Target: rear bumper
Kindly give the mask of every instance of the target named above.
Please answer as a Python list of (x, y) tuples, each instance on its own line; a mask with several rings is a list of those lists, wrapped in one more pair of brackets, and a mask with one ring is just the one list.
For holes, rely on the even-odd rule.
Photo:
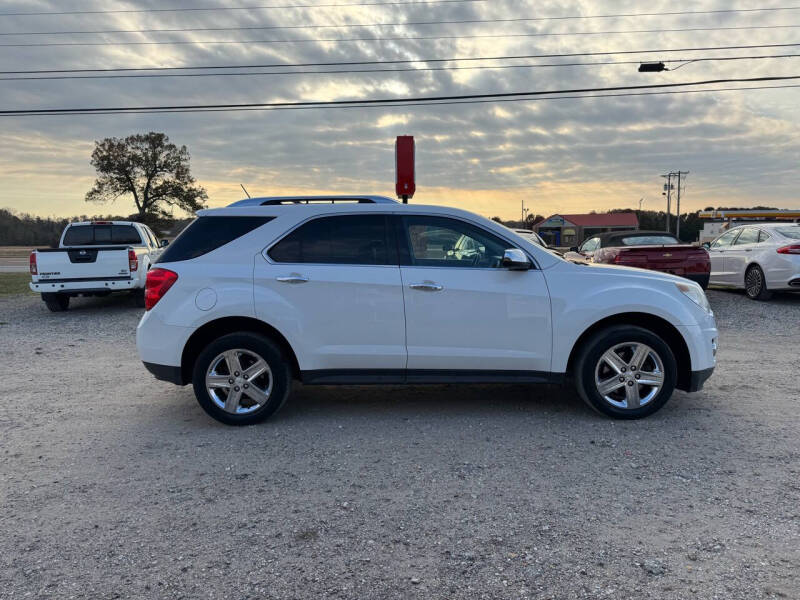
[(32, 282), (28, 285), (32, 291), (38, 293), (92, 293), (130, 290), (141, 287), (139, 279), (129, 278), (105, 278), (76, 280), (41, 280), (36, 282)]
[(156, 379), (172, 383), (181, 386), (185, 385), (182, 378), (181, 367), (175, 366), (157, 364), (153, 363), (143, 362), (145, 367)]
[(711, 376), (713, 373), (714, 367), (706, 369), (692, 372), (687, 392), (696, 392), (702, 390), (705, 383)]
[(706, 273), (698, 274), (700, 273), (689, 273), (681, 276), (699, 284), (703, 289), (707, 288), (709, 284), (710, 274)]

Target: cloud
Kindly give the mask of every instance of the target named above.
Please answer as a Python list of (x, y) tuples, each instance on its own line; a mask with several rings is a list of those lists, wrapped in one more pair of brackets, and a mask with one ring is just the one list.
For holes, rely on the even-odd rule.
[[(223, 205), (241, 197), (240, 182), (257, 194), (349, 192), (393, 194), (395, 134), (415, 134), (417, 141), (418, 202), (453, 203), (491, 216), (516, 217), (522, 198), (537, 212), (598, 210), (623, 206), (660, 207), (660, 174), (678, 168), (691, 171), (684, 206), (697, 209), (712, 204), (767, 204), (792, 208), (798, 204), (800, 139), (796, 117), (797, 89), (585, 99), (547, 99), (487, 104), (318, 110), (136, 115), (2, 118), (0, 133), (0, 206), (42, 214), (78, 214), (89, 209), (82, 199), (94, 176), (88, 161), (94, 139), (151, 130), (165, 131), (175, 143), (188, 145), (196, 178), (208, 188), (212, 205)], [(659, 48), (794, 42), (791, 30), (770, 30), (513, 38), (469, 38), (464, 35), (784, 24), (782, 12), (488, 24), (263, 31), (4, 37), (2, 43), (41, 41), (268, 40), (386, 36), (453, 36), (449, 39), (389, 41), (98, 46), (7, 48), (0, 56), (2, 70), (329, 62), (588, 52)], [(234, 103), (447, 95), (601, 87), (733, 77), (794, 74), (796, 59), (694, 63), (669, 74), (638, 74), (635, 64), (556, 67), (241, 77), (237, 76), (20, 82), (0, 80), (0, 106), (6, 108)], [(2, 31), (312, 25), (643, 12), (640, 1), (493, 0), (462, 4), (172, 13), (126, 13), (110, 15), (5, 18)], [(603, 62), (636, 58), (624, 55), (570, 59), (566, 62)], [(730, 8), (724, 0), (708, 0), (691, 6), (693, 10)], [(673, 2), (655, 0), (647, 4), (647, 12), (676, 10)], [(62, 8), (57, 0), (40, 0), (35, 7), (44, 11)], [(4, 4), (5, 13), (30, 7), (30, 3), (20, 0)], [(81, 6), (103, 10), (108, 5), (97, 0)], [(160, 8), (156, 0), (136, 4)], [(450, 64), (472, 68), (473, 61)], [(442, 67), (432, 62), (416, 66)]]

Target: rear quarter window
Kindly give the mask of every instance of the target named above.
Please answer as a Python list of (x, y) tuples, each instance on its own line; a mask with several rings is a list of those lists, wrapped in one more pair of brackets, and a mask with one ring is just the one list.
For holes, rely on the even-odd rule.
[(188, 260), (201, 256), (223, 246), (274, 219), (270, 216), (261, 217), (247, 216), (204, 216), (196, 219), (165, 249), (157, 262), (162, 263), (176, 262)]

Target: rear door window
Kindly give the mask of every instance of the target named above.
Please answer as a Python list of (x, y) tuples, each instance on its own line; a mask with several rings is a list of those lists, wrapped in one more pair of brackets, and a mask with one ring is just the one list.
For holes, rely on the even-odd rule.
[(735, 243), (736, 246), (757, 243), (759, 238), (759, 230), (754, 228), (745, 228), (736, 240)]
[(317, 218), (300, 226), (272, 247), (267, 254), (274, 261), (280, 263), (379, 265), (397, 264), (396, 255), (396, 247), (385, 215), (343, 215)]
[(739, 234), (741, 230), (739, 229), (736, 229), (729, 231), (722, 235), (713, 242), (710, 247), (713, 248), (722, 248), (730, 246), (734, 240)]

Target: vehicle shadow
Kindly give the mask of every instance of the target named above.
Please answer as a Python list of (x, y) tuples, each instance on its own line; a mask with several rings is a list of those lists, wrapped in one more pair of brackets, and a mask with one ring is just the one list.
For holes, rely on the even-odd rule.
[(724, 297), (739, 297), (744, 301), (748, 301), (757, 304), (798, 305), (800, 304), (800, 291), (796, 292), (790, 291), (775, 291), (769, 301), (757, 301), (749, 299), (746, 295), (745, 291), (743, 290), (712, 286), (706, 290)]
[[(74, 297), (70, 299), (69, 309), (64, 313), (54, 313), (57, 315), (63, 314), (100, 311), (127, 311), (127, 310), (144, 312), (144, 308), (136, 307), (133, 296), (124, 292), (101, 297)], [(43, 301), (37, 298), (41, 306), (41, 310), (45, 312), (49, 312)]]

